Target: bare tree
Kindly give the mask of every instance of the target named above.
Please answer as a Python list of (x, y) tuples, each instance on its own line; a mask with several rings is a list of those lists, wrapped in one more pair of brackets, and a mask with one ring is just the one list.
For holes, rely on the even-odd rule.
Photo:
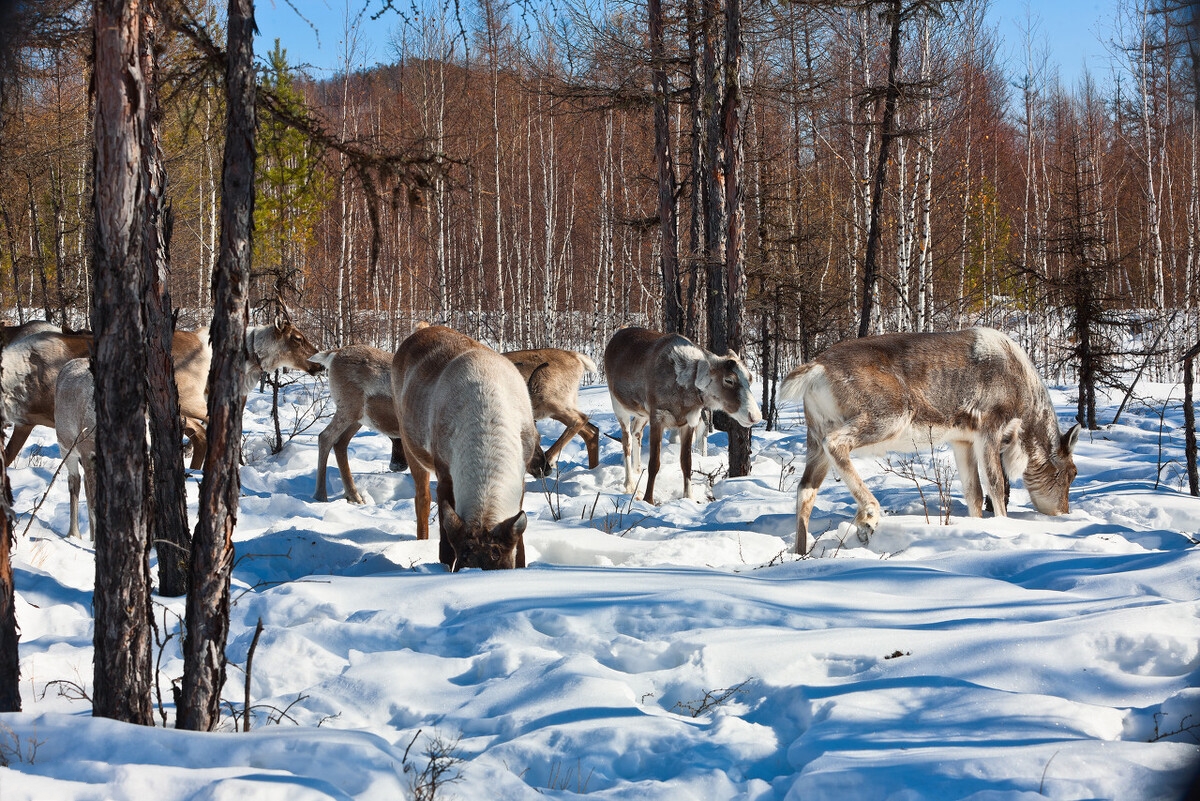
[(129, 380), (129, 376), (146, 376), (146, 328), (143, 305), (146, 288), (142, 235), (146, 223), (147, 185), (142, 156), (148, 122), (147, 84), (139, 68), (143, 14), (137, 0), (96, 0), (94, 15), (95, 44), (94, 251), (95, 278), (93, 308), (97, 471), (106, 478), (98, 484), (96, 504), (96, 556), (93, 714), (153, 726), (147, 460), (145, 432), (147, 406), (145, 382)]
[(164, 168), (160, 138), (161, 112), (156, 85), (158, 78), (157, 50), (160, 46), (157, 3), (146, 2), (141, 67), (148, 89), (148, 106), (142, 153), (145, 173), (149, 179), (146, 201), (143, 254), (149, 289), (144, 296), (147, 328), (147, 381), (151, 443), (152, 518), (150, 528), (158, 559), (160, 594), (171, 597), (184, 595), (187, 585), (187, 566), (190, 544), (186, 507), (185, 474), (181, 454), (182, 428), (171, 352), (174, 324), (168, 287), (171, 214), (166, 204), (167, 175)]
[(228, 115), (222, 185), (220, 250), (214, 281), (214, 317), (210, 327), (213, 353), (210, 380), (208, 449), (201, 491), (199, 518), (193, 542), (186, 615), (183, 685), (177, 727), (205, 731), (214, 729), (219, 721), (220, 694), (225, 680), (225, 649), (229, 625), (229, 591), (234, 552), (233, 537), (240, 492), (241, 431), (246, 389), (243, 380), (245, 362), (254, 193), (256, 79), (253, 60), (254, 0), (231, 0), (229, 4), (226, 85)]

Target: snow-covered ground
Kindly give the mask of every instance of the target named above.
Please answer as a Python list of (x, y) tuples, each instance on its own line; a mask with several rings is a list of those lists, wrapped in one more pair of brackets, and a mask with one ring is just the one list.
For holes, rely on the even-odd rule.
[[(558, 479), (526, 484), (528, 570), (448, 575), (437, 562), (437, 541), (416, 542), (411, 477), (386, 471), (389, 441), (365, 430), (352, 443), (352, 463), (366, 506), (312, 502), (318, 423), (271, 456), (265, 446), (269, 397), (251, 397), (234, 581), (227, 719), (221, 734), (122, 725), (90, 716), (92, 551), (89, 543), (68, 541), (65, 477), (50, 483), (59, 462), (52, 432), (41, 428), (10, 472), (20, 519), (16, 565), (25, 713), (0, 716), (0, 799), (195, 799), (396, 799), (443, 770), (434, 798), (779, 799), (1179, 799), (1200, 761), (1200, 501), (1185, 494), (1179, 387), (1141, 386), (1148, 399), (1127, 409), (1119, 425), (1081, 436), (1071, 514), (1053, 519), (1034, 513), (1018, 484), (1009, 519), (969, 519), (954, 480), (949, 523), (941, 522), (934, 476), (950, 457), (857, 461), (887, 515), (868, 546), (838, 535), (855, 510), (843, 485), (830, 478), (820, 494), (811, 527), (824, 532), (813, 559), (792, 556), (794, 488), (803, 467), (803, 429), (797, 409), (787, 409), (780, 432), (755, 431), (753, 476), (722, 480), (725, 435), (714, 434), (696, 477), (701, 503), (684, 500), (674, 445), (666, 453), (657, 508), (623, 495), (619, 442), (604, 438), (601, 467), (590, 471), (579, 439), (565, 450)], [(178, 632), (182, 601), (159, 599), (160, 683), (164, 717), (172, 724), (171, 685), (182, 674)], [(234, 733), (244, 707), (244, 663), (257, 621), (264, 625), (250, 674), (252, 732)], [(618, 433), (605, 389), (584, 390), (583, 407), (606, 434)], [(1068, 392), (1053, 392), (1063, 422), (1074, 414)], [(295, 386), (288, 397), (305, 408), (312, 383)], [(547, 446), (562, 428), (548, 421), (540, 425)], [(341, 483), (331, 467), (330, 494), (339, 499)], [(198, 479), (188, 482), (194, 522)]]

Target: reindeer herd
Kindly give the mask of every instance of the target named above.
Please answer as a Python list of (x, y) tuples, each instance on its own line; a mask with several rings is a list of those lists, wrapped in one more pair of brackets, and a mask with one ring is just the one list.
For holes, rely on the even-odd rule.
[[(452, 570), (524, 567), (526, 516), (522, 509), (526, 473), (547, 476), (565, 444), (577, 434), (585, 441), (589, 470), (598, 467), (600, 432), (578, 408), (581, 377), (598, 367), (582, 353), (552, 348), (501, 353), (451, 328), (421, 324), (392, 354), (363, 344), (319, 352), (285, 315), (272, 324), (248, 329), (244, 386), (247, 392), (261, 374), (285, 367), (313, 373), (325, 370), (336, 411), (319, 437), (315, 500), (327, 501), (327, 459), (333, 450), (348, 502), (363, 503), (349, 468), (347, 446), (363, 425), (394, 439), (393, 470), (406, 462), (415, 483), (417, 539), (428, 539), (432, 476), (436, 478), (440, 561)], [(793, 370), (781, 384), (780, 399), (802, 402), (807, 424), (807, 460), (796, 498), (796, 553), (807, 554), (815, 542), (807, 527), (819, 487), (832, 465), (860, 507), (852, 525), (864, 543), (879, 524), (882, 509), (849, 460), (856, 451), (916, 450), (946, 442), (954, 454), (969, 514), (982, 517), (985, 492), (996, 515), (1007, 515), (1008, 481), (1021, 477), (1036, 510), (1051, 516), (1069, 512), (1068, 490), (1077, 472), (1072, 457), (1080, 426), (1061, 434), (1048, 391), (1020, 346), (997, 330), (978, 328), (942, 334), (890, 334), (843, 342)], [(626, 493), (635, 493), (641, 476), (641, 436), (648, 423), (650, 456), (643, 499), (653, 504), (664, 431), (678, 428), (684, 496), (691, 500), (691, 444), (704, 410), (721, 411), (746, 428), (762, 420), (746, 366), (733, 351), (719, 357), (679, 335), (625, 327), (614, 333), (604, 352), (604, 368), (621, 435)], [(46, 322), (1, 329), (3, 414), (14, 427), (5, 449), (5, 463), (11, 465), (35, 425), (54, 426), (68, 473), (71, 536), (79, 537), (78, 508), (81, 473), (90, 508), (96, 480), (93, 467), (95, 418), (90, 333), (66, 333)], [(192, 443), (192, 468), (202, 468), (206, 454), (207, 386), (212, 354), (206, 329), (176, 332), (172, 352), (184, 431)], [(566, 431), (544, 452), (534, 421), (547, 418), (563, 423)]]

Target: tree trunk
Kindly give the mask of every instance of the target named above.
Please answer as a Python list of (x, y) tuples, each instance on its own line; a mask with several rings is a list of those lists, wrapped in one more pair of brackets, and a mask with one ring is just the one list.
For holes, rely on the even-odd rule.
[(174, 325), (168, 288), (169, 266), (170, 211), (165, 202), (166, 178), (159, 135), (161, 115), (154, 83), (157, 78), (156, 56), (157, 10), (154, 2), (148, 2), (142, 56), (142, 72), (148, 87), (148, 123), (144, 131), (143, 156), (146, 173), (149, 177), (144, 234), (144, 256), (149, 287), (145, 300), (148, 339), (147, 376), (150, 429), (150, 457), (153, 505), (150, 529), (158, 558), (159, 594), (170, 597), (182, 596), (187, 590), (187, 567), (190, 544), (186, 505), (185, 474), (181, 452), (182, 428), (171, 353)]
[(211, 327), (213, 357), (210, 378), (208, 452), (201, 488), (200, 513), (194, 541), (186, 613), (183, 687), (178, 719), (179, 729), (212, 730), (219, 721), (220, 694), (225, 680), (225, 650), (229, 625), (229, 587), (234, 554), (233, 537), (240, 491), (241, 432), (245, 393), (243, 378), (246, 356), (247, 301), (252, 243), (255, 149), (255, 74), (253, 60), (254, 0), (229, 0), (227, 85), (228, 115), (222, 186), (220, 250), (214, 282), (214, 315)]
[(1192, 496), (1200, 496), (1200, 472), (1197, 467), (1197, 442), (1195, 426), (1195, 415), (1193, 402), (1194, 362), (1195, 358), (1200, 352), (1200, 344), (1196, 344), (1184, 357), (1184, 396), (1183, 407), (1185, 422), (1185, 456), (1189, 485), (1189, 491)]
[[(11, 549), (15, 542), (13, 520), (11, 491), (6, 468), (0, 459), (0, 712), (21, 712), (19, 649), (19, 632), (15, 612), (15, 589), (11, 559)], [(0, 412), (0, 430), (3, 426), (3, 416)]]
[(142, 247), (147, 203), (147, 178), (141, 152), (146, 135), (148, 89), (138, 66), (141, 20), (135, 0), (96, 0), (94, 16), (95, 50), (94, 248), (95, 281), (93, 310), (96, 417), (96, 470), (106, 479), (97, 485), (95, 548), (96, 555), (93, 714), (153, 726), (148, 507), (145, 383), (128, 377), (146, 375), (146, 332), (143, 308), (146, 286)]
[(871, 330), (874, 297), (879, 270), (877, 265), (881, 238), (883, 190), (885, 186), (890, 145), (895, 136), (894, 121), (897, 102), (899, 97), (898, 68), (901, 34), (901, 0), (889, 0), (887, 13), (891, 28), (889, 43), (889, 58), (883, 117), (881, 123), (880, 145), (874, 174), (870, 217), (864, 262), (862, 303), (858, 333), (859, 337), (869, 336)]
[(664, 43), (664, 14), (661, 0), (649, 0), (648, 5), (652, 74), (654, 100), (655, 157), (658, 181), (658, 209), (661, 240), (661, 271), (663, 286), (663, 330), (667, 332), (683, 332), (682, 290), (678, 260), (678, 229), (676, 195), (676, 176), (671, 141), (670, 108), (670, 87), (667, 73)]
[[(723, 199), (727, 231), (723, 256), (726, 283), (725, 296), (725, 328), (727, 339), (723, 347), (741, 353), (744, 348), (743, 321), (746, 297), (745, 254), (745, 219), (743, 177), (744, 169), (744, 150), (742, 130), (744, 111), (740, 80), (742, 45), (741, 29), (742, 11), (741, 0), (725, 0), (725, 46), (723, 63), (725, 92), (722, 110), (722, 131), (724, 155), (725, 193)], [(729, 475), (736, 476), (750, 475), (751, 467), (751, 430), (731, 422), (729, 429)]]

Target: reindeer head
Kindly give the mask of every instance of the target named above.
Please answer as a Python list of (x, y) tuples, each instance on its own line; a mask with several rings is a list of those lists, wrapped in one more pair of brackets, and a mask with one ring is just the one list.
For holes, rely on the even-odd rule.
[(697, 366), (696, 385), (700, 391), (706, 407), (724, 412), (746, 428), (762, 420), (761, 412), (751, 390), (749, 372), (736, 354), (731, 350), (723, 357), (709, 356), (706, 365), (703, 361)]
[(1076, 424), (1065, 434), (1059, 435), (1047, 454), (1031, 457), (1024, 471), (1023, 479), (1034, 507), (1041, 513), (1052, 516), (1069, 512), (1069, 488), (1078, 473), (1072, 455), (1082, 426)]
[(322, 365), (309, 361), (309, 358), (318, 352), (301, 330), (293, 324), (287, 314), (283, 313), (277, 316), (270, 330), (270, 343), (259, 346), (263, 352), (256, 354), (267, 371), (284, 367), (288, 367), (315, 375), (324, 369)]
[(477, 524), (469, 524), (462, 520), (448, 501), (444, 500), (439, 503), (439, 524), (441, 537), (451, 545), (455, 555), (452, 571), (456, 572), (464, 568), (497, 569), (514, 569), (517, 565), (518, 550), (523, 551), (523, 534), (527, 525), (527, 518), (523, 511), (488, 530)]

